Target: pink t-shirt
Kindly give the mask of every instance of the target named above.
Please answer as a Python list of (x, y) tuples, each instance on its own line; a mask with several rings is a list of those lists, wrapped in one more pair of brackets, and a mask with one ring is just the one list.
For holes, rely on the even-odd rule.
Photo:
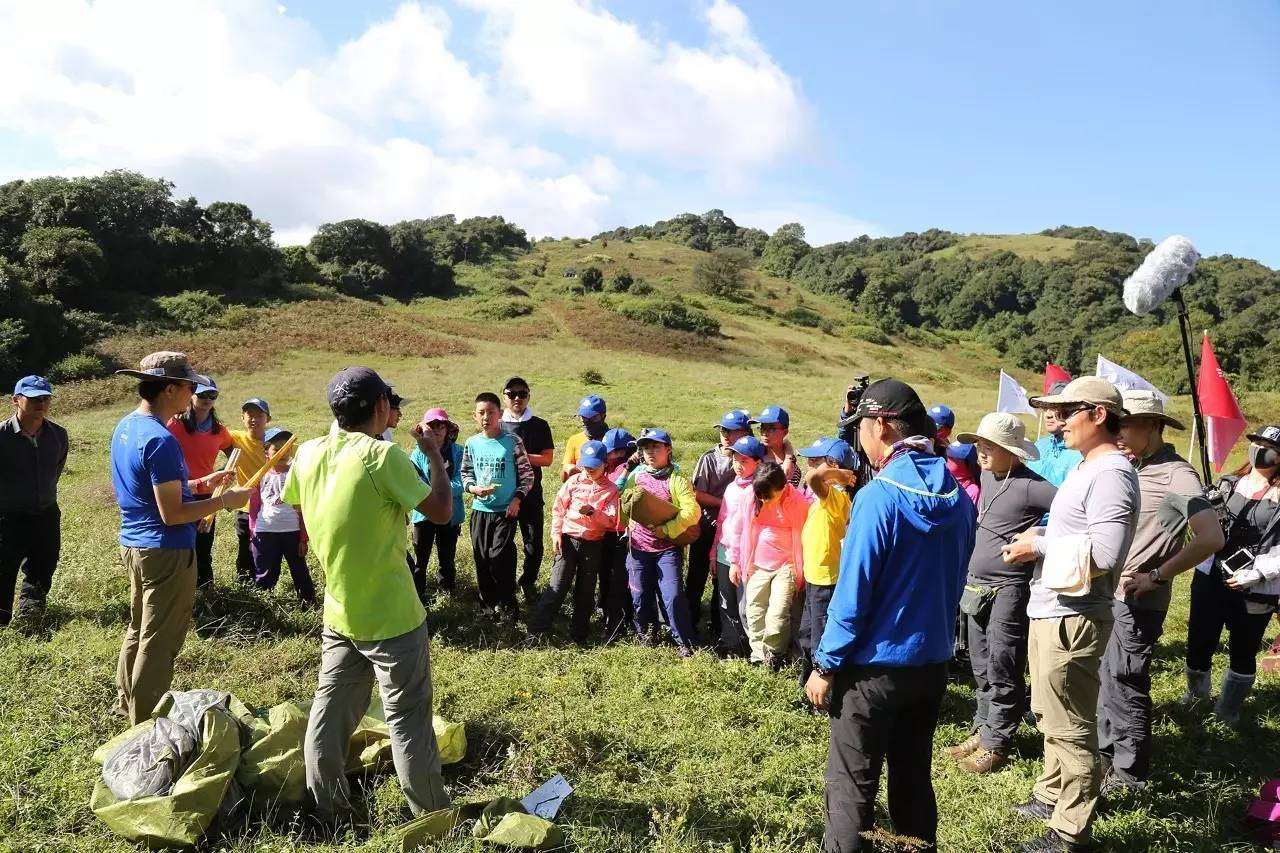
[(754, 554), (754, 563), (757, 567), (771, 571), (779, 569), (793, 561), (794, 543), (799, 534), (789, 527), (765, 526), (757, 526), (757, 539)]

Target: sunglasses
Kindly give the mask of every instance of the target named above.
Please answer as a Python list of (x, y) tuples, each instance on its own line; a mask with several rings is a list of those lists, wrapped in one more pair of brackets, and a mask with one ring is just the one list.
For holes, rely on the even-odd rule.
[(531, 393), (527, 390), (508, 390), (503, 393), (509, 399), (527, 399)]
[(209, 391), (211, 392), (206, 392), (196, 395), (201, 399), (209, 400), (213, 401), (217, 400), (219, 395), (217, 391)]
[(1069, 408), (1061, 408), (1051, 410), (1056, 418), (1061, 421), (1066, 421), (1078, 413), (1083, 412), (1090, 411), (1095, 407), (1087, 405), (1080, 405)]

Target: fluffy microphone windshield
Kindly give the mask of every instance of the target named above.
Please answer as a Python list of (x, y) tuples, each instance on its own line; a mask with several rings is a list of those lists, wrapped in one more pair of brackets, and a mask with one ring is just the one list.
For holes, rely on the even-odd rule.
[(1156, 309), (1177, 289), (1186, 283), (1201, 255), (1187, 238), (1175, 235), (1165, 239), (1148, 254), (1136, 271), (1124, 281), (1123, 301), (1128, 310), (1138, 315), (1145, 315)]

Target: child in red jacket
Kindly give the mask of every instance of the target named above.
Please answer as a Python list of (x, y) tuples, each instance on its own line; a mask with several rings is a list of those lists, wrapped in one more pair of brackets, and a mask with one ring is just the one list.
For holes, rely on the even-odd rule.
[(602, 441), (586, 441), (579, 450), (576, 464), (580, 470), (568, 478), (561, 487), (553, 503), (551, 532), (554, 558), (550, 583), (529, 618), (528, 627), (531, 636), (538, 637), (548, 631), (572, 584), (573, 590), (573, 609), (570, 626), (570, 639), (579, 644), (586, 642), (592, 613), (595, 608), (595, 589), (597, 573), (601, 568), (605, 535), (617, 532), (619, 515), (619, 494), (617, 486), (606, 476), (607, 451)]

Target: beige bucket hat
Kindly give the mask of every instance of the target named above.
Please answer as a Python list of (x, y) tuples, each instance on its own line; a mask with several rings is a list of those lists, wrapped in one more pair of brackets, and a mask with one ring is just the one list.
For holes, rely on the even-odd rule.
[(1149, 390), (1125, 390), (1122, 395), (1123, 405), (1126, 413), (1124, 418), (1135, 418), (1139, 417), (1159, 419), (1172, 428), (1184, 431), (1185, 426), (1179, 421), (1165, 413), (1163, 403), (1155, 393)]
[(181, 352), (159, 351), (142, 358), (138, 369), (122, 369), (115, 371), (116, 375), (122, 375), (144, 380), (161, 380), (171, 382), (185, 382), (193, 385), (208, 384), (207, 378), (195, 372), (190, 366), (187, 356)]
[(1030, 398), (1030, 405), (1036, 408), (1051, 408), (1074, 404), (1086, 404), (1092, 406), (1102, 406), (1121, 417), (1125, 414), (1121, 392), (1115, 385), (1106, 379), (1094, 376), (1084, 376), (1073, 380), (1059, 393)]
[(959, 443), (974, 444), (980, 438), (992, 442), (1023, 460), (1039, 460), (1039, 453), (1036, 446), (1025, 439), (1025, 426), (1021, 420), (1012, 414), (998, 412), (985, 415), (981, 420), (976, 432), (962, 432), (955, 436)]

